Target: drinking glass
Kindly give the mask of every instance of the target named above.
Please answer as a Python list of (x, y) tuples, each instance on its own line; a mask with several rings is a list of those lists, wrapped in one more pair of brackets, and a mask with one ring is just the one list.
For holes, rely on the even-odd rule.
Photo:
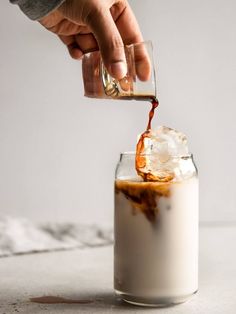
[(139, 100), (149, 98), (156, 97), (156, 90), (155, 69), (153, 59), (153, 50), (151, 41), (145, 41), (147, 42), (138, 43), (124, 46), (127, 66), (127, 72), (124, 78), (118, 80), (114, 78), (109, 74), (104, 65), (101, 56), (100, 51), (95, 51), (87, 53), (83, 56), (82, 63), (82, 69), (84, 88), (84, 94), (86, 97), (116, 99), (134, 99)]

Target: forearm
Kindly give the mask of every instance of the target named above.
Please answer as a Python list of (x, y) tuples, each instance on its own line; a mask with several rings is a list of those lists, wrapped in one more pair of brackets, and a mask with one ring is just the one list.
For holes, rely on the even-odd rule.
[(11, 3), (19, 5), (20, 9), (31, 19), (33, 20), (37, 20), (42, 18), (50, 13), (60, 6), (65, 0), (10, 0)]

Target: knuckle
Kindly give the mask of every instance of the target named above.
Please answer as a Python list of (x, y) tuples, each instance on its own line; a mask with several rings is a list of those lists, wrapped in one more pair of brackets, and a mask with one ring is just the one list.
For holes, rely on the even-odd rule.
[(108, 42), (107, 40), (107, 48), (113, 50), (113, 49), (115, 50), (120, 49), (120, 50), (122, 49), (123, 50), (124, 45), (122, 40), (120, 36), (119, 37), (117, 33), (117, 36), (112, 36)]
[(99, 21), (99, 17), (103, 14), (104, 10), (105, 9), (100, 6), (97, 5), (89, 7), (83, 13), (83, 22), (88, 25), (93, 25)]

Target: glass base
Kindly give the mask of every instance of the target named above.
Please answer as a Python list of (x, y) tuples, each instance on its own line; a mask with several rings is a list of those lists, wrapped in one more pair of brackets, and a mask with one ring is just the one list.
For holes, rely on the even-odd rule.
[(120, 296), (122, 300), (130, 304), (147, 307), (167, 307), (183, 303), (190, 299), (193, 295), (197, 293), (197, 290), (194, 292), (190, 294), (182, 296), (176, 297), (147, 298), (139, 297), (129, 294), (127, 294), (117, 290), (115, 290), (115, 293)]

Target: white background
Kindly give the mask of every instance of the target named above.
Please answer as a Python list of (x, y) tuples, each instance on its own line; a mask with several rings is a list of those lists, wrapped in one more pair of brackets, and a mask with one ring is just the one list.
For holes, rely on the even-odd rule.
[[(80, 62), (69, 59), (65, 48), (54, 35), (46, 31), (36, 22), (32, 22), (21, 13), (18, 7), (10, 4), (5, 0), (0, 2), (0, 194), (0, 213), (31, 218), (40, 221), (50, 220), (65, 221), (102, 222), (111, 224), (113, 215), (113, 184), (114, 170), (120, 151), (134, 149), (137, 134), (143, 131), (146, 124), (149, 104), (139, 102), (94, 100), (84, 98)], [(156, 116), (154, 124), (165, 125), (179, 129), (186, 133), (200, 173), (200, 216), (202, 221), (236, 221), (236, 151), (235, 147), (236, 135), (235, 117), (236, 109), (236, 0), (184, 0), (172, 1), (150, 0), (142, 1), (134, 0), (130, 2), (136, 14), (145, 38), (153, 40), (158, 76), (158, 93), (161, 104)]]

